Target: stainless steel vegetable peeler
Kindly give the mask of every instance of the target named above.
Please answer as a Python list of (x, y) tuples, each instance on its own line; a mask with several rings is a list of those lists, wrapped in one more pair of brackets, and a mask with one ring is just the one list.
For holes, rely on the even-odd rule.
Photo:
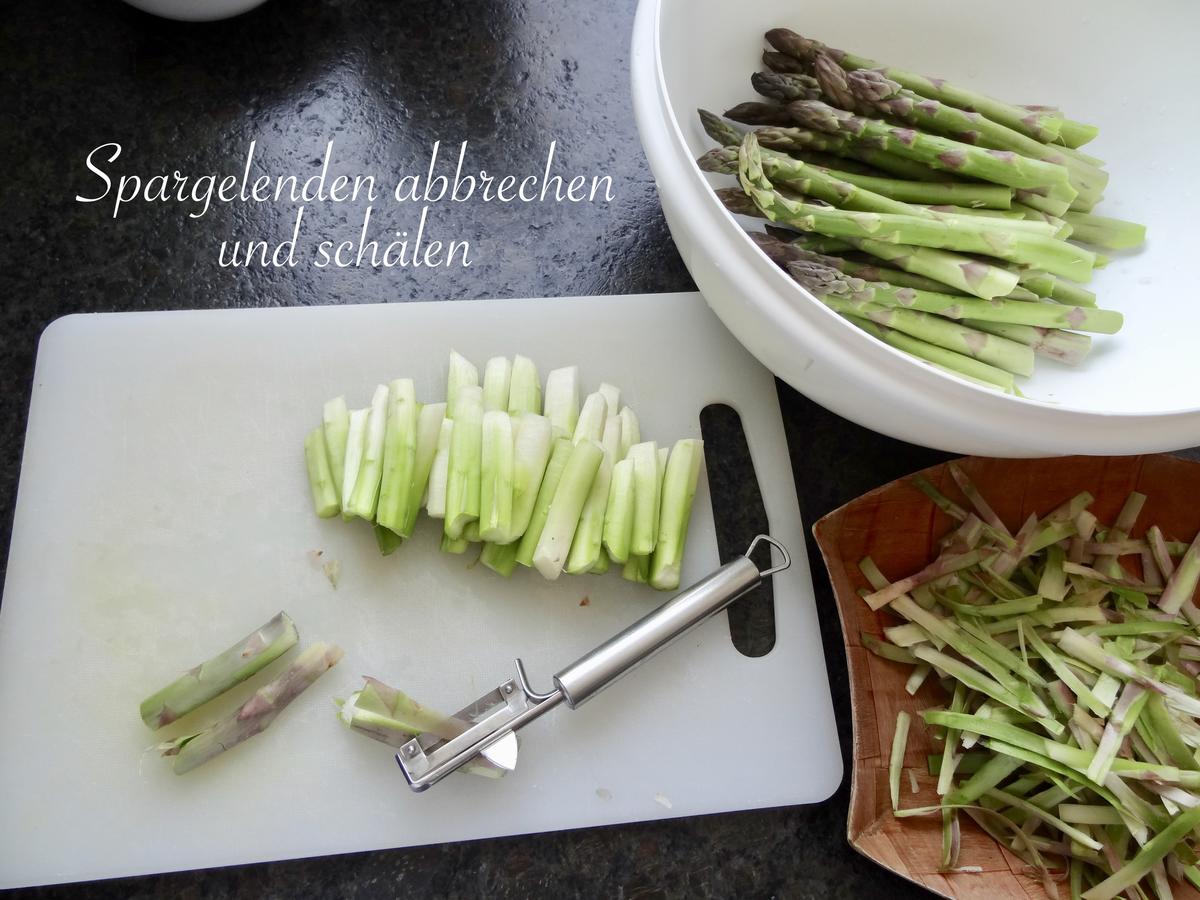
[[(515, 660), (516, 678), (507, 680), (454, 715), (472, 726), (450, 741), (425, 732), (402, 746), (396, 758), (411, 789), (420, 793), (483, 753), (492, 765), (511, 771), (516, 765), (518, 747), (516, 731), (562, 703), (574, 709), (701, 622), (719, 612), (772, 575), (788, 568), (792, 561), (785, 547), (767, 534), (755, 537), (744, 555), (730, 561), (553, 676), (554, 689), (544, 694), (531, 689), (521, 659)], [(760, 541), (777, 549), (782, 562), (763, 571), (749, 558)]]

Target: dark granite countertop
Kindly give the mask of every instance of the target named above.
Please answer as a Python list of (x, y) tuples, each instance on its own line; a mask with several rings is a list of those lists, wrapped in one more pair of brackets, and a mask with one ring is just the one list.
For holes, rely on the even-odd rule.
[[(0, 234), (6, 264), (0, 267), (0, 453), (0, 544), (8, 548), (34, 357), (39, 332), (57, 316), (75, 312), (376, 302), (416, 299), (547, 296), (688, 290), (694, 287), (670, 239), (632, 121), (627, 60), (634, 3), (550, 3), (528, 0), (275, 0), (242, 18), (205, 26), (158, 21), (113, 0), (7, 3), (0, 34), (2, 72)], [(14, 892), (13, 897), (525, 897), (917, 897), (925, 894), (853, 853), (844, 839), (848, 785), (817, 805)], [(346, 167), (394, 172), (425, 158), (433, 141), (471, 141), (474, 167), (496, 172), (537, 171), (551, 139), (569, 170), (612, 175), (615, 196), (612, 204), (463, 204), (439, 211), (438, 228), (469, 240), (479, 259), (469, 268), (233, 270), (216, 265), (216, 244), (231, 234), (278, 234), (291, 224), (274, 206), (215, 208), (200, 219), (188, 219), (178, 204), (131, 204), (113, 221), (111, 206), (73, 201), (99, 184), (82, 162), (97, 145), (118, 141), (124, 150), (113, 172), (234, 171), (253, 138), (264, 170), (312, 172), (331, 137)], [(942, 454), (892, 441), (837, 418), (782, 385), (780, 391), (803, 512), (808, 523), (865, 490), (944, 458)], [(844, 754), (850, 738), (845, 664), (829, 589), (814, 555), (822, 628)], [(342, 233), (362, 209), (314, 208), (304, 225), (316, 235)]]

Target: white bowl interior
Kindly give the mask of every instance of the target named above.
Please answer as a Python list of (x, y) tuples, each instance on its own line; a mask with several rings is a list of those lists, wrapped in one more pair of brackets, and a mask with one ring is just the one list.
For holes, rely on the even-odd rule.
[[(1160, 0), (1143, 5), (1138, 16), (1106, 14), (1087, 0), (1010, 0), (1001, 12), (950, 0), (912, 0), (903, 4), (881, 4), (873, 0), (765, 0), (753, 3), (729, 3), (724, 0), (660, 0), (660, 56), (668, 101), (683, 138), (696, 156), (713, 147), (695, 116), (697, 106), (719, 112), (739, 101), (755, 98), (748, 76), (761, 67), (762, 34), (770, 27), (786, 26), (831, 45), (924, 74), (942, 76), (1015, 103), (1059, 105), (1069, 117), (1101, 126), (1101, 134), (1084, 150), (1105, 160), (1112, 179), (1095, 213), (1145, 222), (1149, 241), (1140, 251), (1111, 253), (1112, 261), (1087, 285), (1099, 295), (1099, 306), (1122, 311), (1126, 324), (1117, 336), (1095, 336), (1091, 356), (1079, 367), (1067, 367), (1039, 357), (1036, 374), (1020, 386), (1028, 399), (1092, 413), (1159, 414), (1200, 408), (1200, 351), (1200, 290), (1188, 273), (1197, 254), (1195, 148), (1200, 142), (1191, 77), (1200, 70), (1192, 40), (1200, 31), (1200, 5), (1181, 0)], [(729, 240), (745, 240), (730, 223)], [(797, 290), (796, 304), (814, 302)], [(714, 177), (713, 184), (732, 184), (731, 179)]]

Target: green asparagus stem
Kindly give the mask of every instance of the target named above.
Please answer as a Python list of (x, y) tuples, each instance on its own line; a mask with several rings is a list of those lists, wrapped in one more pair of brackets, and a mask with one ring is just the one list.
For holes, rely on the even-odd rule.
[(905, 203), (938, 205), (943, 204), (969, 208), (995, 210), (1008, 210), (1011, 206), (1013, 191), (1003, 186), (979, 183), (912, 181), (859, 174), (837, 168), (819, 167), (833, 177)]
[(604, 456), (603, 447), (597, 442), (587, 438), (574, 444), (554, 494), (545, 523), (532, 557), (533, 566), (548, 580), (555, 580), (562, 572), (579, 522), (581, 513)]
[(703, 460), (703, 442), (696, 439), (685, 439), (676, 442), (669, 455), (664, 474), (661, 496), (658, 537), (651, 561), (649, 583), (658, 590), (674, 590), (679, 587), (682, 563), (692, 505), (697, 486), (699, 473)]
[(329, 461), (329, 465), (340, 507), (344, 495), (343, 484), (346, 449), (350, 421), (350, 417), (344, 397), (338, 397), (326, 402), (323, 409), (323, 421), (324, 439)]
[(261, 688), (233, 714), (215, 723), (203, 731), (167, 742), (160, 747), (164, 756), (174, 756), (174, 773), (182, 775), (265, 730), (285, 708), (341, 658), (342, 650), (334, 645), (315, 643), (304, 650), (280, 676)]
[(1145, 225), (1113, 218), (1078, 212), (1068, 212), (1063, 217), (1073, 227), (1073, 237), (1077, 240), (1107, 249), (1119, 250), (1139, 247), (1145, 242)]
[(917, 128), (947, 136), (959, 142), (1021, 154), (1025, 157), (1061, 165), (1068, 170), (1070, 182), (1082, 197), (1094, 200), (1101, 195), (1108, 179), (1102, 169), (973, 112), (968, 112), (918, 95), (876, 71), (858, 70), (847, 73), (827, 54), (819, 53), (814, 57), (813, 68), (824, 92), (843, 108), (900, 121)]
[(993, 151), (908, 128), (894, 126), (880, 120), (855, 115), (822, 102), (801, 100), (788, 103), (787, 108), (797, 123), (806, 128), (846, 137), (853, 142), (869, 141), (870, 145), (937, 170), (973, 177), (996, 184), (1032, 190), (1055, 186), (1055, 195), (1068, 203), (1079, 194), (1069, 185), (1069, 173), (1063, 166), (1024, 157), (1010, 151)]
[(1090, 336), (1069, 331), (1028, 325), (1019, 325), (965, 318), (961, 322), (966, 326), (1015, 341), (1030, 347), (1037, 355), (1056, 360), (1068, 365), (1077, 365), (1085, 359), (1091, 348)]
[(166, 726), (244, 681), (264, 668), (296, 644), (299, 635), (292, 620), (286, 613), (280, 612), (268, 622), (220, 654), (188, 671), (173, 682), (141, 702), (140, 713), (146, 725), (153, 730)]
[(445, 535), (452, 540), (464, 538), (464, 530), (469, 523), (478, 520), (480, 509), (482, 442), (482, 388), (463, 384), (458, 390), (449, 450), (445, 510)]
[(407, 535), (403, 532), (411, 513), (410, 504), (420, 501), (411, 494), (416, 472), (417, 429), (419, 406), (416, 400), (414, 382), (410, 379), (396, 379), (389, 386), (388, 413), (385, 436), (381, 483), (375, 519), (379, 525), (401, 536), (411, 536), (411, 529)]
[(319, 518), (329, 518), (337, 515), (342, 510), (337, 490), (331, 470), (325, 440), (323, 427), (318, 427), (308, 434), (305, 440), (304, 448), (307, 473), (315, 512)]
[[(347, 487), (353, 485), (348, 502), (343, 505), (347, 513), (370, 521), (374, 519), (380, 487), (383, 465), (383, 456), (386, 430), (389, 389), (382, 384), (376, 388), (362, 431), (361, 457), (358, 463), (357, 471), (353, 480), (347, 477), (344, 482)], [(351, 455), (348, 444), (347, 459)]]
[(516, 355), (513, 360), (509, 395), (507, 408), (511, 414), (518, 415), (525, 413), (541, 414), (542, 410), (542, 397), (537, 367), (532, 360), (522, 355)]
[(537, 494), (529, 523), (519, 543), (517, 558), (518, 563), (527, 567), (532, 567), (534, 554), (545, 527), (552, 503), (572, 452), (572, 442), (568, 437), (555, 438), (551, 451)]
[[(1068, 148), (1075, 149), (1087, 144), (1099, 134), (1099, 127), (1064, 118), (1061, 125), (1061, 129), (1057, 139), (1059, 143)], [(1101, 162), (1094, 158), (1088, 157), (1084, 153), (1083, 158), (1094, 163)]]
[[(815, 198), (845, 209), (922, 217), (973, 228), (985, 226), (993, 229), (1055, 236), (1058, 227), (1046, 222), (1012, 218), (989, 217), (985, 224), (964, 218), (974, 212), (974, 218), (988, 214), (971, 211), (965, 214), (956, 213), (954, 208), (934, 208), (903, 202), (868, 189), (855, 182), (838, 180), (827, 170), (807, 165), (803, 161), (769, 150), (761, 150), (761, 162), (764, 174), (772, 183), (782, 184), (799, 194)], [(711, 151), (697, 161), (702, 170), (734, 175), (738, 174), (739, 152), (728, 146)], [(922, 182), (908, 182), (918, 185)]]
[[(957, 320), (968, 319), (999, 323), (1034, 326), (1051, 329), (1073, 329), (1092, 333), (1114, 334), (1121, 328), (1122, 318), (1120, 312), (1003, 299), (983, 300), (908, 288), (898, 288), (882, 283), (864, 282), (864, 286), (854, 292), (853, 301), (918, 310)], [(810, 265), (812, 263), (791, 263), (788, 267)]]
[(776, 50), (807, 64), (812, 64), (817, 53), (825, 52), (847, 71), (862, 69), (878, 70), (885, 76), (917, 94), (955, 107), (974, 110), (993, 121), (1004, 125), (1039, 141), (1049, 143), (1059, 138), (1064, 118), (1054, 110), (1034, 110), (1002, 102), (941, 79), (933, 79), (895, 68), (884, 66), (873, 60), (828, 47), (820, 42), (806, 38), (789, 29), (777, 28), (767, 32), (766, 39)]
[[(944, 182), (947, 176), (944, 172), (848, 136), (792, 127), (765, 127), (754, 132), (761, 145), (772, 149), (791, 153), (815, 151), (858, 160), (899, 178), (918, 181)], [(732, 136), (723, 130), (721, 143), (725, 146), (736, 146), (741, 143), (742, 135), (735, 131), (732, 143), (725, 143)]]
[(871, 303), (856, 302), (832, 293), (818, 294), (814, 286), (804, 283), (824, 303), (839, 314), (869, 319), (877, 324), (900, 331), (922, 340), (979, 360), (1017, 375), (1028, 376), (1033, 373), (1033, 353), (1030, 348), (1007, 339), (975, 330), (932, 314), (901, 308), (891, 308)]
[(815, 231), (832, 236), (974, 252), (1038, 266), (1052, 272), (1081, 280), (1090, 278), (1094, 258), (1092, 254), (1065, 242), (1040, 236), (1007, 232), (981, 226), (976, 228), (913, 216), (878, 213), (854, 213), (788, 199), (778, 192), (763, 171), (761, 155), (754, 134), (748, 134), (743, 142), (739, 159), (739, 178), (743, 188), (763, 213), (773, 221), (780, 221), (804, 231)]
[(1097, 303), (1096, 294), (1077, 285), (1046, 272), (1024, 269), (1017, 272), (1019, 283), (1042, 297), (1049, 298), (1069, 305), (1095, 307)]
[(973, 358), (930, 343), (855, 315), (845, 314), (846, 318), (869, 334), (902, 351), (933, 364), (944, 370), (983, 385), (999, 389), (1006, 393), (1014, 393), (1016, 384), (1011, 373)]

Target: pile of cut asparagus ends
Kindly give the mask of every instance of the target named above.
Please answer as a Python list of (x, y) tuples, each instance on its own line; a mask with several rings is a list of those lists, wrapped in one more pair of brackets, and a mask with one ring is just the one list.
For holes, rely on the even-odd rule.
[(929, 774), (936, 777), (940, 805), (903, 808), (901, 782), (911, 716), (899, 712), (889, 768), (892, 807), (897, 817), (936, 816), (943, 820), (942, 871), (980, 871), (959, 858), (959, 818), (966, 815), (1027, 864), (1052, 898), (1063, 892), (1085, 900), (1172, 898), (1172, 881), (1200, 887), (1200, 841), (1200, 612), (1193, 601), (1200, 576), (1200, 536), (1185, 544), (1140, 521), (1146, 496), (1131, 492), (1112, 524), (1102, 524), (1090, 510), (1094, 498), (1085, 492), (1010, 531), (959, 467), (950, 468), (966, 502), (963, 506), (918, 477), (915, 485), (956, 522), (933, 561), (920, 571), (891, 582), (868, 556), (859, 565), (869, 587), (860, 592), (866, 604), (893, 619), (880, 636), (863, 633), (863, 646), (880, 657), (912, 667), (906, 688), (913, 695), (929, 677), (941, 682), (944, 705), (919, 712), (940, 751), (928, 757)]
[(321, 424), (307, 435), (304, 449), (314, 509), (319, 517), (358, 518), (373, 523), (380, 551), (387, 556), (412, 536), (420, 510), (443, 523), (443, 551), (462, 554), (474, 543), (485, 566), (506, 577), (519, 565), (535, 568), (550, 581), (567, 574), (605, 573), (615, 562), (626, 579), (664, 590), (678, 589), (692, 505), (703, 460), (702, 440), (686, 438), (666, 447), (642, 438), (639, 420), (630, 407), (621, 405), (619, 388), (605, 382), (581, 400), (579, 367), (569, 366), (549, 371), (543, 390), (535, 363), (525, 356), (491, 358), (481, 373), (468, 359), (451, 350), (445, 402), (419, 403), (411, 378), (377, 386), (369, 407), (350, 411), (343, 396), (325, 403)]
[(782, 27), (766, 32), (765, 71), (754, 73), (750, 82), (763, 99), (739, 104), (720, 116), (700, 109), (704, 129), (720, 146), (699, 158), (702, 170), (736, 176), (739, 187), (716, 190), (728, 210), (773, 223), (751, 236), (773, 261), (833, 310), (878, 339), (941, 370), (1006, 393), (1018, 392), (1015, 378), (1031, 376), (1037, 355), (1075, 366), (1089, 353), (1092, 334), (1115, 334), (1122, 325), (1121, 313), (1097, 308), (1096, 294), (1081, 286), (1109, 259), (1098, 250), (1128, 250), (1144, 242), (1144, 226), (1094, 214), (1108, 180), (1102, 161), (1079, 149), (1097, 135), (1098, 128), (1070, 120), (1055, 108), (1010, 105), (940, 79), (929, 78), (835, 49)]

